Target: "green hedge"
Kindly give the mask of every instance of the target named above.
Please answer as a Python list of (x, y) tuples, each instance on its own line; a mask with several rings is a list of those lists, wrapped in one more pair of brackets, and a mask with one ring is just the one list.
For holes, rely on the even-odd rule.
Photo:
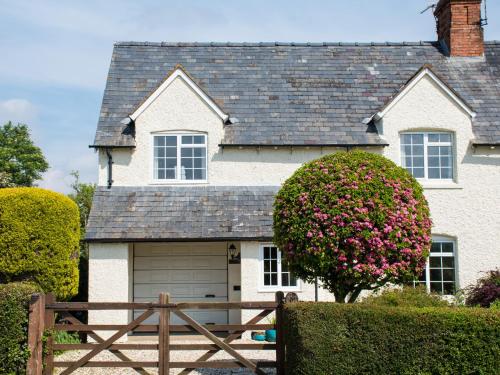
[(287, 305), (285, 309), (285, 339), (287, 346), (287, 373), (308, 375), (347, 374), (498, 374), (500, 367), (500, 312), (474, 308), (457, 308), (441, 307), (409, 308), (370, 306), (359, 304), (349, 305), (330, 303), (297, 303)]
[(31, 283), (12, 283), (0, 285), (0, 374), (25, 374), (26, 362), (29, 357), (29, 352), (27, 348), (28, 316), (28, 306), (32, 294), (39, 291), (39, 287)]
[(79, 215), (78, 208), (74, 202), (64, 195), (38, 188), (6, 188), (0, 190), (0, 283), (6, 283), (16, 281), (34, 281), (46, 292), (54, 292), (59, 299), (67, 299), (77, 294), (78, 290), (79, 227)]

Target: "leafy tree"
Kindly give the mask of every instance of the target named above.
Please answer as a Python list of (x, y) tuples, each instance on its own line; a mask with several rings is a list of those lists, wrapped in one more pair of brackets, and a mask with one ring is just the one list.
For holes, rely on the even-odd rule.
[(408, 172), (383, 156), (361, 151), (336, 153), (308, 163), (301, 167), (286, 181), (276, 197), (274, 208), (274, 241), (280, 248), (292, 272), (306, 281), (313, 282), (317, 277), (330, 292), (334, 293), (337, 302), (354, 302), (362, 290), (375, 290), (387, 283), (401, 283), (413, 280), (423, 271), (430, 248), (430, 237), (431, 223), (428, 206), (423, 194), (423, 189)]
[(80, 254), (79, 269), (80, 275), (78, 295), (73, 299), (77, 301), (87, 301), (88, 295), (88, 245), (84, 240), (86, 227), (92, 204), (92, 201), (96, 185), (89, 183), (81, 183), (78, 171), (74, 171), (70, 174), (74, 177), (74, 181), (71, 186), (73, 191), (67, 196), (75, 202), (79, 209), (80, 219)]
[(13, 187), (14, 187), (14, 185), (11, 181), (11, 177), (8, 173), (4, 172), (0, 172), (0, 188)]
[[(13, 125), (11, 121), (0, 127), (0, 171), (9, 177), (4, 177), (10, 184), (17, 186), (33, 186), (34, 182), (40, 179), (42, 173), (48, 170), (49, 166), (40, 148), (34, 145), (33, 141), (31, 140), (28, 126), (23, 124)], [(3, 182), (0, 186), (4, 185)]]

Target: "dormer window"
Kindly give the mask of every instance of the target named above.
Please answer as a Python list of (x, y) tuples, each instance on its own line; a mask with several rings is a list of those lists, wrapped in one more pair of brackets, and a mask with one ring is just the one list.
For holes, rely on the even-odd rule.
[(207, 180), (207, 144), (206, 135), (202, 134), (169, 134), (167, 135), (154, 135), (154, 180), (160, 182), (187, 182), (191, 181), (202, 182)]
[(415, 178), (425, 180), (452, 180), (455, 176), (454, 169), (453, 146), (453, 136), (451, 133), (439, 132), (412, 132), (401, 134), (401, 163)]

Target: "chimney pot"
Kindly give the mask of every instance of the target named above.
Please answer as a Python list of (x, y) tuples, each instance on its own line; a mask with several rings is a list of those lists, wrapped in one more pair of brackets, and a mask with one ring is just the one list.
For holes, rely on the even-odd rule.
[(440, 0), (435, 8), (434, 13), (436, 18), (437, 26), (438, 40), (446, 46), (447, 51), (450, 56), (482, 56), (484, 52), (484, 36), (483, 29), (481, 25), (481, 6), (482, 0)]

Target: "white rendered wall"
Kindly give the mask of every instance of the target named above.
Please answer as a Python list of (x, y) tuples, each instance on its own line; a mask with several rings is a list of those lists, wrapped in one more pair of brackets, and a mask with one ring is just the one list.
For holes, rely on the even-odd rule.
[[(96, 244), (92, 243), (89, 247), (89, 283), (88, 298), (89, 302), (127, 302), (132, 300), (132, 252), (128, 243), (110, 243)], [(94, 311), (90, 310), (88, 318), (89, 324), (127, 324), (132, 312), (125, 310), (114, 310)], [(103, 337), (110, 337), (115, 331), (101, 331), (96, 333)], [(123, 336), (122, 341), (126, 340), (126, 336)]]
[(385, 115), (379, 127), (390, 146), (384, 149), (384, 155), (401, 165), (399, 133), (406, 131), (421, 130), (440, 130), (453, 132), (455, 136), (456, 181), (440, 188), (436, 183), (429, 184), (424, 183), (425, 194), (430, 206), (433, 223), (433, 234), (449, 236), (456, 239), (459, 287), (464, 287), (473, 282), (480, 276), (480, 272), (500, 267), (500, 150), (492, 150), (484, 147), (473, 149), (469, 142), (474, 138), (470, 117), (455, 103), (429, 78), (425, 77)]

